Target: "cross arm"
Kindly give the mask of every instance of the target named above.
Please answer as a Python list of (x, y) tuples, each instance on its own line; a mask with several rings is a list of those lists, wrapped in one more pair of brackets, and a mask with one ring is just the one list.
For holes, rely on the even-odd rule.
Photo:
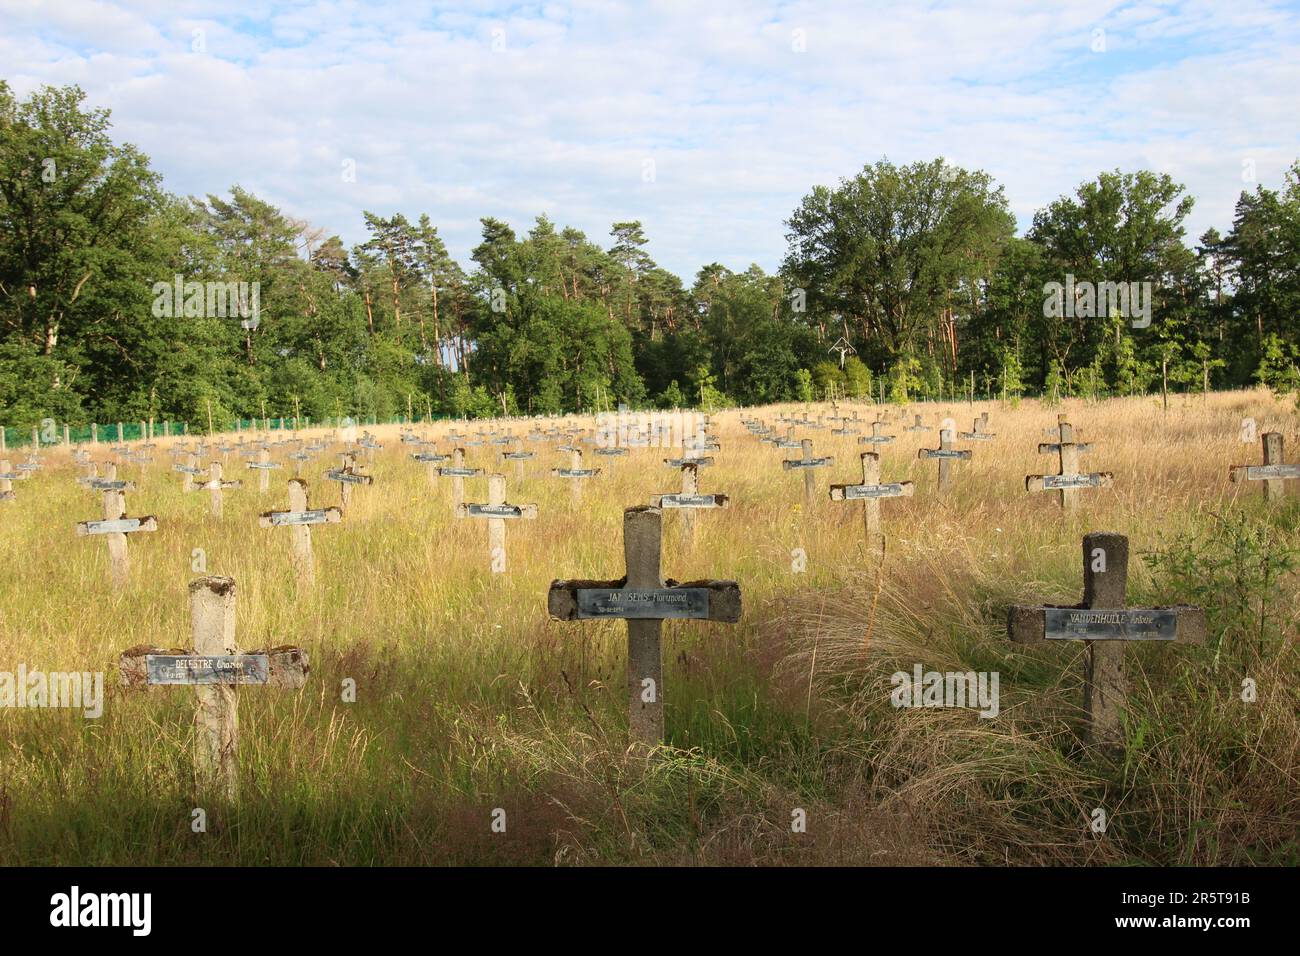
[[(666, 589), (703, 589), (709, 592), (708, 621), (734, 623), (740, 620), (742, 606), (740, 585), (734, 581), (706, 580), (680, 583), (670, 579), (666, 583)], [(582, 590), (620, 590), (626, 587), (627, 577), (614, 581), (584, 580), (555, 580), (551, 582), (548, 593), (548, 613), (552, 618), (560, 620), (579, 620), (578, 592)]]
[[(1026, 490), (1031, 492), (1049, 490), (1058, 490), (1082, 487), (1110, 487), (1113, 483), (1113, 473), (1105, 472), (1103, 473), (1083, 473), (1076, 475), (1030, 475), (1025, 477)], [(1064, 484), (1060, 479), (1065, 479)]]
[[(239, 656), (266, 656), (269, 662), (267, 686), (286, 688), (302, 688), (305, 684), (306, 678), (311, 669), (308, 655), (301, 647), (284, 645), (266, 649), (249, 651)], [(170, 656), (192, 656), (194, 651), (180, 648), (165, 649), (145, 644), (132, 646), (121, 654), (119, 660), (120, 685), (127, 687), (148, 687), (147, 657), (155, 655)]]

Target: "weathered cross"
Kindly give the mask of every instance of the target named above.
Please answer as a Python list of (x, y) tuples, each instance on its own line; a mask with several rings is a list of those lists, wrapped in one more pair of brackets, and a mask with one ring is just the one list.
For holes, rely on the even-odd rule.
[(963, 440), (991, 440), (997, 437), (993, 434), (985, 431), (988, 419), (987, 413), (985, 413), (973, 421), (972, 431), (959, 433), (958, 437)]
[(173, 466), (173, 470), (183, 474), (183, 492), (189, 493), (195, 490), (194, 477), (202, 475), (202, 470), (198, 464), (199, 459), (197, 454), (189, 453), (186, 457), (186, 463), (182, 465), (178, 464)]
[(227, 577), (204, 577), (190, 583), (193, 652), (142, 645), (128, 649), (120, 656), (119, 667), (122, 686), (195, 685), (197, 699), (194, 761), (197, 794), (202, 798), (233, 803), (238, 801), (238, 735), (236, 686), (250, 684), (293, 689), (304, 687), (309, 668), (308, 655), (299, 647), (283, 646), (241, 655), (236, 644), (235, 581)]
[(482, 474), (482, 468), (469, 468), (464, 465), (465, 453), (464, 448), (458, 447), (453, 450), (452, 467), (439, 467), (435, 470), (439, 476), (452, 478), (452, 506), (453, 514), (464, 502), (464, 478), (477, 476)]
[(830, 487), (830, 500), (859, 500), (863, 501), (864, 530), (868, 546), (877, 551), (884, 551), (885, 539), (881, 528), (880, 509), (880, 499), (889, 497), (914, 496), (914, 485), (911, 481), (884, 484), (880, 482), (880, 454), (869, 452), (860, 454), (862, 473), (862, 483), (855, 485), (833, 483)]
[(340, 509), (346, 513), (350, 503), (352, 485), (368, 485), (373, 483), (373, 477), (356, 471), (356, 462), (353, 454), (346, 452), (341, 455), (341, 468), (326, 471), (326, 478), (340, 484)]
[[(433, 451), (426, 451), (422, 450), (411, 454), (412, 459), (425, 465), (430, 484), (437, 486), (438, 470), (436, 466), (448, 460), (449, 456)], [(421, 447), (431, 443), (420, 441)]]
[(311, 541), (310, 526), (314, 524), (339, 523), (343, 517), (341, 509), (334, 507), (312, 510), (308, 509), (308, 485), (305, 480), (295, 478), (288, 481), (289, 510), (264, 512), (259, 518), (259, 526), (266, 528), (280, 526), (290, 526), (292, 530), (293, 562), (299, 578), (304, 584), (310, 584), (314, 579), (314, 567)]
[(571, 486), (573, 501), (578, 501), (581, 496), (584, 479), (594, 478), (600, 474), (601, 469), (583, 469), (583, 452), (575, 447), (569, 446), (570, 458), (570, 467), (567, 469), (559, 468), (551, 470), (553, 476), (574, 480)]
[(1276, 432), (1262, 433), (1263, 457), (1263, 466), (1230, 466), (1230, 480), (1234, 482), (1247, 481), (1262, 481), (1266, 501), (1281, 500), (1285, 494), (1284, 480), (1300, 479), (1300, 464), (1284, 464), (1284, 439), (1282, 433)]
[(681, 475), (681, 489), (679, 493), (655, 495), (651, 500), (652, 507), (679, 509), (682, 519), (683, 536), (688, 542), (693, 539), (694, 529), (694, 513), (697, 509), (716, 508), (724, 508), (728, 506), (729, 499), (727, 495), (718, 493), (702, 494), (698, 491), (698, 469), (705, 464), (712, 464), (712, 458), (703, 459), (664, 459), (667, 464), (679, 467)]
[(862, 436), (858, 438), (858, 443), (863, 444), (872, 444), (876, 445), (893, 442), (895, 437), (883, 434), (882, 430), (886, 423), (880, 420), (871, 422), (872, 432), (871, 436)]
[[(521, 483), (524, 478), (524, 462), (535, 458), (535, 452), (522, 449), (522, 446), (511, 450), (501, 452), (502, 461), (514, 461), (516, 483)], [(519, 440), (512, 437), (507, 439), (510, 444), (515, 444)]]
[(0, 501), (12, 501), (17, 497), (12, 489), (12, 481), (17, 480), (24, 480), (28, 477), (28, 473), (11, 470), (11, 464), (8, 459), (0, 460)]
[(537, 504), (517, 505), (506, 502), (506, 480), (504, 475), (492, 473), (489, 477), (489, 501), (485, 504), (474, 503), (457, 505), (455, 512), (457, 518), (474, 517), (488, 519), (490, 565), (492, 573), (502, 573), (506, 572), (505, 519), (536, 519), (538, 512)]
[(1085, 739), (1094, 744), (1113, 746), (1123, 742), (1121, 713), (1126, 691), (1123, 656), (1125, 641), (1151, 641), (1204, 643), (1207, 623), (1200, 607), (1126, 608), (1129, 543), (1127, 536), (1111, 533), (1091, 533), (1084, 536), (1082, 549), (1084, 584), (1083, 602), (1074, 606), (1012, 606), (1008, 612), (1008, 635), (1013, 642), (1028, 644), (1060, 640), (1081, 640), (1086, 641), (1084, 707), (1088, 721)]
[(810, 503), (813, 499), (815, 491), (814, 468), (832, 466), (836, 459), (832, 456), (817, 458), (812, 458), (812, 439), (804, 439), (800, 441), (801, 453), (801, 459), (786, 459), (782, 461), (783, 470), (789, 470), (797, 468), (804, 470), (805, 497)]
[(212, 516), (219, 519), (223, 517), (223, 492), (227, 489), (236, 489), (242, 487), (242, 480), (224, 480), (223, 475), (223, 466), (221, 462), (213, 461), (209, 467), (208, 480), (200, 487), (210, 492), (210, 512)]
[(662, 510), (652, 507), (632, 507), (624, 511), (624, 551), (627, 574), (618, 581), (555, 580), (551, 583), (548, 595), (549, 616), (561, 620), (600, 618), (628, 620), (628, 691), (631, 739), (640, 744), (653, 746), (664, 740), (661, 635), (663, 619), (693, 619), (735, 623), (741, 618), (741, 591), (737, 582), (705, 580), (681, 584), (661, 579)]
[(259, 481), (258, 490), (262, 492), (269, 490), (270, 470), (277, 469), (281, 466), (270, 461), (269, 451), (264, 446), (258, 453), (256, 461), (246, 461), (247, 468), (259, 470)]
[(940, 444), (938, 449), (919, 449), (917, 458), (924, 459), (939, 459), (938, 476), (938, 490), (944, 493), (950, 486), (950, 462), (955, 461), (966, 461), (972, 459), (972, 452), (968, 450), (956, 450), (952, 448), (953, 432), (949, 429), (940, 429)]
[(110, 557), (112, 579), (116, 585), (125, 585), (129, 576), (129, 567), (127, 545), (127, 534), (158, 531), (158, 525), (155, 517), (125, 518), (125, 490), (129, 483), (116, 481), (116, 465), (108, 462), (104, 479), (95, 479), (90, 485), (103, 487), (103, 520), (79, 522), (76, 529), (79, 536), (104, 534)]
[(1079, 473), (1079, 454), (1091, 447), (1086, 444), (1075, 443), (1073, 426), (1063, 420), (1059, 425), (1059, 443), (1039, 443), (1039, 454), (1057, 452), (1059, 457), (1059, 470), (1057, 475), (1026, 475), (1026, 490), (1030, 492), (1058, 490), (1061, 509), (1076, 510), (1078, 506), (1078, 490), (1086, 488), (1111, 486), (1113, 477), (1112, 473)]

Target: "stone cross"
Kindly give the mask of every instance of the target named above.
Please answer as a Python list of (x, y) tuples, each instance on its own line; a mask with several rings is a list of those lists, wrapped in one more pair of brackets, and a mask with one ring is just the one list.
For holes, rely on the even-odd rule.
[(1078, 490), (1094, 487), (1110, 487), (1114, 476), (1110, 473), (1079, 473), (1079, 454), (1091, 447), (1086, 444), (1075, 443), (1073, 427), (1067, 422), (1061, 421), (1059, 427), (1060, 442), (1054, 443), (1040, 443), (1038, 449), (1040, 454), (1056, 451), (1059, 457), (1059, 470), (1057, 475), (1026, 475), (1026, 490), (1030, 492), (1058, 490), (1059, 494), (1059, 504), (1062, 509), (1074, 511), (1078, 506)]
[(341, 509), (333, 507), (322, 509), (308, 510), (308, 486), (306, 480), (295, 478), (288, 481), (289, 510), (264, 512), (259, 518), (259, 525), (265, 528), (281, 526), (291, 526), (294, 566), (300, 581), (309, 585), (314, 579), (314, 567), (311, 541), (310, 526), (316, 524), (339, 523), (343, 517)]
[[(448, 460), (449, 456), (432, 451), (422, 450), (411, 454), (412, 459), (425, 465), (430, 484), (437, 486), (438, 470), (436, 466)], [(421, 445), (428, 444), (420, 441)]]
[[(535, 452), (524, 450), (521, 447), (501, 452), (502, 461), (513, 461), (514, 465), (516, 482), (521, 484), (524, 479), (524, 462), (535, 458)], [(507, 440), (513, 444), (519, 440), (511, 438)]]
[(812, 458), (812, 439), (804, 439), (799, 443), (802, 450), (800, 459), (786, 459), (782, 461), (783, 470), (803, 469), (804, 475), (805, 497), (808, 502), (812, 502), (815, 492), (815, 482), (812, 469), (819, 467), (825, 467), (833, 465), (835, 461), (833, 456), (818, 458)]
[(341, 467), (326, 472), (326, 478), (340, 484), (340, 508), (345, 514), (350, 504), (352, 485), (369, 485), (373, 483), (373, 477), (356, 471), (356, 462), (353, 454), (345, 452), (341, 456)]
[(12, 481), (17, 480), (23, 480), (29, 477), (27, 473), (11, 470), (11, 464), (8, 459), (0, 460), (0, 501), (13, 501), (17, 497), (12, 489)]
[(956, 450), (952, 448), (953, 432), (949, 429), (940, 429), (940, 444), (938, 449), (919, 449), (917, 458), (924, 459), (938, 459), (939, 463), (938, 472), (938, 491), (943, 492), (947, 491), (950, 485), (950, 462), (955, 461), (969, 461), (972, 457), (972, 452), (968, 450)]
[(991, 440), (997, 437), (993, 434), (989, 433), (985, 430), (988, 418), (987, 413), (985, 413), (973, 421), (972, 431), (959, 433), (958, 437), (963, 440)]
[(438, 467), (436, 472), (439, 476), (452, 478), (452, 506), (453, 514), (464, 502), (464, 478), (469, 477), (474, 477), (482, 474), (482, 469), (466, 467), (464, 463), (465, 451), (463, 447), (458, 447), (453, 450), (451, 467)]
[(596, 477), (600, 474), (601, 469), (583, 469), (583, 452), (575, 447), (570, 447), (570, 467), (566, 469), (552, 469), (551, 474), (554, 476), (573, 480), (571, 485), (573, 502), (577, 502), (581, 498), (583, 480)]
[(1300, 479), (1300, 464), (1284, 464), (1284, 439), (1282, 433), (1276, 432), (1262, 433), (1263, 457), (1263, 466), (1231, 466), (1229, 474), (1231, 482), (1252, 481), (1262, 481), (1265, 500), (1270, 502), (1281, 500), (1285, 494), (1284, 480)]
[(500, 474), (492, 474), (489, 478), (489, 501), (485, 504), (458, 504), (455, 513), (457, 518), (474, 517), (488, 520), (490, 565), (492, 573), (502, 573), (506, 572), (505, 519), (536, 519), (538, 513), (537, 504), (517, 505), (506, 502), (506, 478)]
[(926, 431), (927, 427), (922, 424), (922, 416), (917, 413), (914, 417), (914, 424), (910, 426), (907, 426), (905, 430), (913, 432), (919, 432)]
[(872, 435), (859, 437), (858, 443), (863, 444), (871, 444), (876, 445), (893, 442), (895, 437), (883, 434), (882, 430), (886, 423), (880, 420), (876, 420), (871, 423), (872, 431)]
[(209, 467), (208, 480), (200, 487), (210, 492), (210, 512), (212, 516), (219, 519), (223, 517), (223, 492), (227, 489), (236, 489), (242, 487), (242, 480), (223, 480), (223, 466), (221, 462), (213, 461)]
[(174, 465), (173, 470), (183, 474), (183, 492), (189, 493), (195, 490), (194, 477), (202, 475), (202, 470), (198, 464), (199, 459), (197, 454), (189, 453), (186, 457), (186, 463), (182, 465)]
[(880, 482), (881, 467), (879, 453), (867, 452), (860, 455), (862, 471), (862, 483), (856, 485), (834, 484), (830, 485), (830, 500), (859, 500), (863, 501), (864, 530), (869, 549), (884, 552), (885, 538), (881, 528), (880, 509), (880, 499), (889, 497), (914, 496), (914, 485), (910, 481), (884, 484)]
[(590, 619), (626, 619), (628, 642), (628, 690), (631, 739), (640, 745), (652, 747), (664, 739), (661, 625), (664, 619), (693, 619), (735, 623), (741, 618), (741, 591), (737, 582), (707, 580), (681, 584), (661, 579), (662, 510), (651, 507), (632, 507), (624, 511), (624, 548), (626, 575), (617, 581), (553, 580), (547, 593), (550, 617), (561, 620)]
[(1031, 644), (1047, 641), (1081, 640), (1086, 642), (1084, 707), (1088, 720), (1085, 738), (1089, 743), (1110, 747), (1123, 744), (1121, 715), (1126, 689), (1122, 654), (1127, 641), (1148, 641), (1204, 643), (1207, 631), (1204, 613), (1200, 607), (1126, 608), (1129, 543), (1127, 536), (1111, 533), (1091, 533), (1084, 536), (1082, 549), (1084, 584), (1083, 602), (1074, 606), (1012, 606), (1008, 612), (1008, 635), (1013, 642)]
[(81, 536), (104, 534), (110, 557), (112, 579), (115, 585), (123, 586), (128, 582), (129, 566), (126, 535), (139, 532), (154, 532), (158, 530), (157, 519), (152, 516), (125, 518), (125, 491), (130, 483), (116, 481), (116, 465), (107, 463), (105, 479), (97, 479), (91, 483), (92, 487), (102, 482), (99, 486), (103, 488), (103, 520), (79, 522), (77, 526), (77, 534)]
[(310, 669), (307, 653), (297, 646), (284, 646), (241, 654), (236, 643), (235, 581), (225, 577), (204, 577), (189, 585), (193, 652), (177, 649), (170, 651), (148, 645), (133, 646), (121, 655), (119, 665), (121, 684), (126, 687), (194, 685), (197, 698), (195, 725), (194, 765), (197, 795), (203, 799), (234, 804), (239, 797), (238, 758), (237, 685), (255, 685), (297, 689), (303, 687)]
[(268, 450), (264, 447), (258, 451), (257, 461), (246, 461), (247, 468), (259, 470), (259, 481), (258, 490), (263, 493), (269, 489), (270, 470), (279, 468), (280, 464), (271, 462)]
[(655, 495), (651, 500), (651, 506), (662, 509), (679, 509), (681, 514), (683, 537), (688, 542), (694, 539), (694, 512), (699, 509), (712, 508), (726, 508), (730, 500), (727, 495), (718, 493), (702, 494), (698, 491), (698, 470), (703, 464), (712, 463), (712, 458), (696, 459), (665, 459), (666, 464), (679, 466), (681, 477), (680, 493)]

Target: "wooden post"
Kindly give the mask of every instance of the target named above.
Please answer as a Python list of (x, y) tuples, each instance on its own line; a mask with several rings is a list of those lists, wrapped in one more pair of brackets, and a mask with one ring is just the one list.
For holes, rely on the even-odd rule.
[(279, 465), (270, 461), (269, 451), (265, 448), (259, 450), (256, 462), (247, 462), (247, 467), (257, 470), (259, 474), (259, 492), (269, 491), (269, 484), (270, 470), (277, 469)]
[(258, 520), (261, 527), (290, 526), (292, 535), (293, 563), (300, 582), (309, 585), (314, 582), (314, 565), (311, 543), (310, 526), (314, 524), (337, 523), (342, 521), (343, 513), (339, 508), (327, 508), (313, 511), (308, 508), (308, 486), (306, 481), (295, 478), (288, 481), (289, 510), (285, 512), (274, 511), (263, 513)]
[(956, 450), (952, 448), (953, 432), (949, 429), (940, 429), (940, 444), (938, 449), (920, 449), (917, 456), (922, 459), (938, 459), (939, 463), (938, 474), (938, 492), (943, 493), (949, 489), (950, 481), (950, 462), (956, 460), (971, 460), (972, 452), (968, 450)]
[(1202, 609), (1188, 606), (1126, 609), (1126, 592), (1129, 549), (1127, 536), (1111, 533), (1090, 533), (1083, 537), (1084, 594), (1082, 603), (1071, 607), (1049, 606), (1012, 606), (1008, 613), (1008, 634), (1015, 643), (1035, 643), (1054, 640), (1085, 640), (1086, 647), (1084, 706), (1088, 720), (1084, 738), (1090, 744), (1112, 749), (1123, 745), (1122, 711), (1126, 690), (1122, 651), (1127, 640), (1205, 642), (1206, 624)]
[(583, 453), (577, 447), (570, 447), (570, 467), (566, 469), (552, 469), (552, 475), (563, 478), (571, 479), (571, 495), (574, 506), (580, 501), (584, 480), (600, 475), (600, 469), (583, 469)]
[(701, 581), (666, 587), (660, 571), (662, 512), (654, 507), (633, 507), (624, 511), (624, 553), (627, 576), (615, 582), (553, 580), (548, 593), (548, 607), (551, 617), (562, 620), (596, 618), (628, 620), (628, 691), (631, 740), (637, 745), (650, 748), (660, 743), (664, 736), (661, 623), (664, 618), (697, 619), (735, 623), (741, 615), (741, 592), (738, 584), (730, 581)]
[(125, 490), (132, 486), (127, 482), (117, 480), (116, 464), (108, 462), (105, 468), (105, 477), (91, 482), (91, 486), (103, 492), (103, 520), (78, 522), (77, 535), (104, 535), (109, 551), (112, 581), (116, 587), (124, 587), (129, 579), (129, 566), (127, 546), (127, 535), (131, 533), (157, 531), (157, 520), (152, 516), (137, 518), (125, 518)]
[(864, 534), (869, 550), (882, 553), (885, 548), (885, 537), (882, 530), (880, 515), (880, 499), (888, 497), (913, 496), (914, 488), (912, 481), (881, 485), (880, 478), (881, 470), (879, 453), (861, 453), (862, 483), (857, 485), (847, 485), (831, 484), (830, 489), (830, 500), (862, 500), (863, 507)]
[(520, 505), (509, 504), (506, 499), (506, 478), (500, 474), (494, 474), (489, 477), (489, 500), (487, 504), (459, 504), (455, 512), (457, 518), (474, 517), (487, 518), (489, 534), (489, 557), (492, 574), (506, 572), (505, 519), (536, 519), (538, 511), (536, 504)]
[(178, 654), (147, 645), (136, 646), (122, 653), (118, 666), (124, 687), (168, 685), (194, 685), (196, 692), (194, 759), (196, 795), (205, 804), (232, 805), (238, 801), (238, 731), (236, 686), (252, 684), (286, 688), (302, 688), (310, 668), (307, 654), (299, 647), (286, 646), (241, 655), (236, 643), (235, 581), (229, 577), (204, 577), (189, 584), (193, 654)]
[(12, 489), (12, 481), (18, 479), (20, 474), (11, 470), (11, 462), (7, 459), (0, 459), (0, 501), (12, 501), (16, 499), (16, 496)]
[(1261, 436), (1263, 448), (1263, 466), (1231, 466), (1229, 476), (1232, 482), (1256, 480), (1262, 481), (1265, 500), (1269, 502), (1280, 501), (1285, 497), (1285, 480), (1300, 479), (1300, 464), (1286, 464), (1284, 460), (1284, 439), (1282, 434), (1277, 432), (1268, 432)]
[(812, 448), (813, 444), (811, 439), (804, 439), (800, 441), (801, 453), (801, 458), (793, 460), (787, 459), (782, 462), (783, 470), (802, 469), (804, 474), (805, 503), (811, 505), (814, 500), (815, 490), (815, 482), (812, 469), (833, 465), (835, 460), (833, 456), (818, 458), (812, 458)]
[(340, 483), (340, 508), (346, 514), (350, 503), (352, 485), (368, 485), (373, 483), (373, 477), (356, 471), (355, 457), (351, 452), (346, 452), (341, 455), (341, 468), (326, 472), (327, 479)]
[(221, 462), (213, 461), (209, 467), (209, 479), (202, 487), (210, 492), (210, 512), (212, 516), (219, 519), (223, 517), (223, 493), (224, 489), (239, 488), (243, 483), (239, 480), (223, 480), (223, 466)]
[(175, 469), (183, 474), (183, 493), (189, 493), (195, 490), (194, 478), (202, 474), (197, 453), (189, 453), (186, 457), (186, 464), (174, 466)]
[(1079, 490), (1094, 487), (1109, 487), (1113, 479), (1112, 473), (1080, 473), (1079, 456), (1090, 449), (1090, 444), (1074, 442), (1074, 427), (1063, 419), (1058, 419), (1059, 443), (1039, 443), (1038, 450), (1040, 454), (1055, 452), (1059, 455), (1059, 471), (1057, 475), (1026, 475), (1026, 490), (1030, 492), (1054, 490), (1059, 491), (1059, 503), (1062, 510), (1077, 511)]
[(450, 477), (452, 481), (452, 507), (453, 515), (464, 503), (464, 478), (477, 476), (481, 474), (483, 470), (476, 468), (467, 468), (464, 463), (465, 455), (464, 447), (456, 447), (452, 454), (452, 467), (437, 467), (437, 474), (441, 477)]

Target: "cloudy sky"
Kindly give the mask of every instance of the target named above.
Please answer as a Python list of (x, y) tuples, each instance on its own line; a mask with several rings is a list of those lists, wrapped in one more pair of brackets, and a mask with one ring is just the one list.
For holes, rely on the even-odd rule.
[(776, 269), (785, 250), (783, 221), (813, 184), (832, 184), (883, 157), (902, 163), (942, 156), (959, 165), (987, 170), (1003, 185), (1023, 229), (1038, 208), (1106, 168), (1166, 170), (1198, 198), (1188, 233), (1228, 226), (1241, 189), (1281, 185), (1284, 170), (1300, 156), (1300, 5), (1272, 0), (985, 0), (981, 2), (802, 2), (512, 3), (212, 2), (208, 0), (0, 0), (0, 73), (21, 97), (42, 84), (80, 84), (91, 104), (112, 109), (116, 137), (142, 147), (174, 193), (204, 194), (242, 185), (291, 214), (356, 242), (365, 236), (361, 212), (429, 214), (462, 262), (477, 240), (479, 216), (497, 216), (524, 232), (540, 212), (606, 245), (611, 221), (641, 219), (655, 260), (688, 280), (704, 262)]

